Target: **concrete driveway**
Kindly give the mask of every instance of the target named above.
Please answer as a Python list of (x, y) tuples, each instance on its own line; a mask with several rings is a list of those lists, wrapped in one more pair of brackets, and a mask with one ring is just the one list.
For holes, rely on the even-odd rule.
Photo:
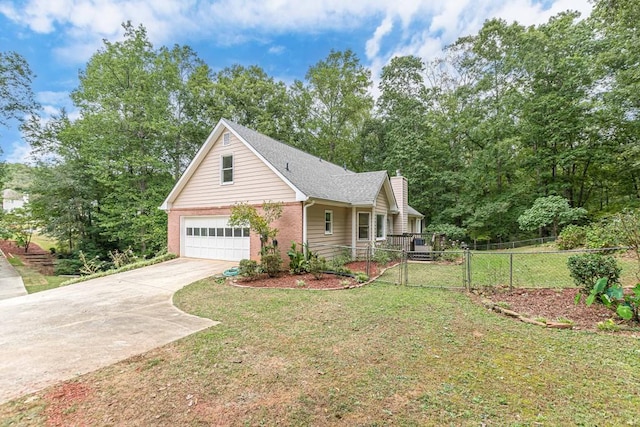
[(173, 293), (188, 284), (223, 271), (235, 264), (225, 261), (181, 259), (30, 295), (0, 300), (0, 403), (97, 369), (168, 343), (214, 325), (213, 321), (186, 314), (172, 305)]

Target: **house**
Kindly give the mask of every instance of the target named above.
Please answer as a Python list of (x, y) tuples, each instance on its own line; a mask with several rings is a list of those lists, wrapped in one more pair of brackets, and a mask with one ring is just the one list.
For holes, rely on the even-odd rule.
[(334, 245), (350, 247), (353, 254), (359, 248), (385, 241), (387, 235), (421, 231), (423, 215), (408, 205), (408, 186), (406, 178), (400, 175), (389, 178), (386, 171), (356, 173), (321, 159), (223, 118), (218, 123), (161, 206), (168, 214), (168, 251), (181, 256), (230, 260), (259, 259), (260, 244), (259, 237), (245, 228), (233, 228), (226, 225), (231, 209), (236, 203), (246, 202), (259, 208), (266, 201), (283, 202), (283, 216), (273, 224), (279, 230), (277, 238), (284, 260), (291, 242), (308, 242), (313, 251)]
[(11, 189), (4, 189), (2, 195), (2, 205), (4, 212), (8, 213), (18, 208), (22, 208), (28, 201), (28, 194), (24, 193), (21, 193)]

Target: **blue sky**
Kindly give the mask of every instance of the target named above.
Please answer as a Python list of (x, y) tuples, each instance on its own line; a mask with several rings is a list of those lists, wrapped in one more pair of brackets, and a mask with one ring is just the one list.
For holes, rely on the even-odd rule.
[[(342, 50), (349, 48), (355, 51), (364, 65), (370, 68), (375, 82), (381, 69), (393, 56), (412, 54), (430, 60), (438, 56), (443, 46), (462, 36), (475, 33), (486, 19), (497, 17), (527, 25), (540, 24), (559, 12), (570, 9), (579, 11), (586, 17), (592, 8), (587, 0), (207, 0), (30, 0), (16, 1), (0, 0), (0, 51), (17, 51), (26, 58), (37, 76), (33, 85), (37, 99), (43, 105), (42, 117), (46, 119), (64, 107), (73, 115), (74, 109), (68, 95), (78, 85), (77, 74), (102, 44), (103, 38), (114, 42), (122, 37), (121, 23), (130, 20), (136, 25), (143, 24), (155, 46), (190, 45), (214, 71), (234, 64), (259, 65), (270, 75), (287, 83), (303, 78), (309, 67), (327, 56), (331, 49)], [(28, 162), (30, 149), (14, 123), (9, 129), (0, 128), (1, 159), (11, 162)]]

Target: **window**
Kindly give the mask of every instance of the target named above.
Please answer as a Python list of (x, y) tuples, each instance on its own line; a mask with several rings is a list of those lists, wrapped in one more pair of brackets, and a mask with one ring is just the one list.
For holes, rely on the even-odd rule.
[(376, 239), (380, 240), (384, 239), (386, 234), (385, 231), (385, 215), (381, 214), (377, 214), (376, 217)]
[(200, 236), (200, 228), (196, 227), (193, 229), (194, 235), (195, 236)]
[(209, 235), (209, 236), (214, 237), (216, 236), (215, 230), (217, 229), (214, 228), (210, 228), (208, 229)]
[(240, 228), (235, 228), (233, 229), (234, 233), (234, 237), (242, 237), (242, 229)]
[(230, 133), (228, 132), (223, 134), (223, 141), (222, 145), (225, 146), (231, 145), (230, 144)]
[(221, 172), (222, 184), (228, 184), (233, 183), (233, 158), (232, 154), (227, 156), (222, 156), (221, 167)]
[(225, 228), (225, 237), (233, 237), (233, 229), (231, 228)]
[(358, 212), (358, 240), (369, 240), (369, 231), (370, 213), (366, 212)]
[(187, 227), (186, 230), (186, 235), (189, 236), (193, 236), (193, 228), (191, 227)]
[(329, 235), (333, 234), (333, 211), (331, 210), (325, 210), (325, 235)]
[(209, 229), (205, 228), (201, 228), (201, 232), (200, 234), (201, 236), (205, 236), (206, 238), (207, 234), (207, 230)]
[(243, 228), (243, 237), (250, 237), (250, 228)]

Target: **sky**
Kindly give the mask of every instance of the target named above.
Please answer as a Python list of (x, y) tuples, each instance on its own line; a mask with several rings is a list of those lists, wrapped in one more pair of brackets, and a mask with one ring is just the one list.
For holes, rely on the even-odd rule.
[[(189, 45), (215, 72), (234, 64), (261, 66), (270, 76), (289, 84), (296, 79), (303, 80), (308, 68), (326, 57), (330, 51), (352, 49), (358, 56), (362, 64), (370, 69), (375, 84), (382, 68), (394, 56), (415, 55), (429, 61), (439, 57), (443, 47), (463, 36), (475, 34), (487, 19), (500, 18), (525, 25), (538, 25), (564, 10), (578, 10), (585, 18), (591, 11), (589, 0), (139, 0), (131, 1), (109, 0), (0, 0), (0, 51), (14, 51), (26, 58), (36, 76), (33, 87), (36, 98), (43, 108), (41, 115), (45, 119), (65, 108), (72, 118), (77, 115), (68, 94), (78, 86), (78, 74), (95, 52), (103, 46), (103, 40), (118, 41), (123, 37), (122, 22), (130, 21), (135, 25), (144, 25), (154, 46)], [(30, 148), (19, 132), (18, 123), (14, 122), (9, 128), (0, 128), (0, 159), (12, 163), (29, 161)]]

